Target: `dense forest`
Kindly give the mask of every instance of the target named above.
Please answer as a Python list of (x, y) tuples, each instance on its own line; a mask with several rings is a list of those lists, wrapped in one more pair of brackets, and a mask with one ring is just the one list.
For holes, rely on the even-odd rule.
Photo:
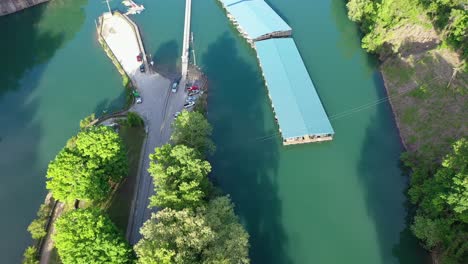
[(444, 264), (468, 263), (468, 165), (467, 114), (468, 76), (467, 70), (468, 46), (468, 2), (462, 0), (350, 0), (347, 4), (349, 18), (359, 24), (363, 33), (362, 47), (369, 52), (377, 54), (382, 62), (381, 67), (382, 73), (389, 98), (406, 152), (402, 156), (403, 164), (410, 169), (410, 185), (408, 191), (409, 200), (416, 206), (410, 229), (421, 241), (425, 248), (432, 252), (434, 262)]

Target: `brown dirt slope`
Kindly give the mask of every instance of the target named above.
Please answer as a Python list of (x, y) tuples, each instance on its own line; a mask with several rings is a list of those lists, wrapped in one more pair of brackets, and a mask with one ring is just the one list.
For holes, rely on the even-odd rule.
[(449, 49), (440, 47), (440, 39), (432, 27), (425, 27), (421, 25), (406, 25), (393, 31), (389, 43), (393, 50), (392, 54), (386, 57), (381, 67), (386, 87), (399, 129), (402, 140), (408, 150), (431, 160), (440, 160), (450, 149), (451, 143), (462, 136), (468, 136), (467, 126), (468, 122), (468, 73), (464, 72), (462, 62), (457, 54)]

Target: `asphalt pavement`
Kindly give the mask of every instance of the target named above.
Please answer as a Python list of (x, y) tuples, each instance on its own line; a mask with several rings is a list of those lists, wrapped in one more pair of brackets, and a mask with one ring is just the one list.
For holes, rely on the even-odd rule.
[(138, 113), (145, 121), (147, 136), (142, 154), (141, 166), (139, 172), (136, 197), (132, 207), (133, 211), (127, 229), (127, 238), (132, 245), (136, 244), (141, 237), (139, 230), (142, 226), (144, 222), (150, 218), (152, 212), (156, 212), (156, 208), (148, 209), (149, 197), (154, 194), (154, 188), (151, 177), (148, 172), (150, 162), (149, 155), (154, 153), (155, 148), (168, 143), (172, 131), (171, 127), (175, 113), (182, 110), (186, 95), (184, 82), (180, 84), (176, 93), (171, 93), (171, 88), (172, 80), (167, 79), (156, 73), (138, 73), (131, 77), (134, 80), (143, 101), (141, 104), (135, 104), (130, 110)]

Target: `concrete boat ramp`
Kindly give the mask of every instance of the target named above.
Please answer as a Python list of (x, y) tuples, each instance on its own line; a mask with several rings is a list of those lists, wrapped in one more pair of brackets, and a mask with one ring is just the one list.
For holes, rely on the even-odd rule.
[[(152, 179), (147, 170), (150, 163), (149, 156), (156, 147), (161, 146), (169, 141), (171, 133), (171, 124), (176, 112), (181, 111), (185, 102), (186, 94), (183, 84), (181, 83), (176, 93), (171, 92), (171, 81), (156, 72), (146, 60), (146, 54), (138, 28), (127, 16), (114, 11), (114, 14), (106, 13), (99, 18), (98, 32), (111, 50), (113, 55), (139, 92), (142, 98), (142, 103), (133, 105), (130, 110), (138, 113), (145, 121), (147, 135), (142, 152), (142, 159), (133, 203), (126, 236), (131, 244), (135, 244), (140, 238), (139, 229), (150, 216), (152, 210), (148, 208), (149, 198), (154, 192)], [(140, 63), (136, 58), (140, 53), (144, 60)], [(144, 63), (146, 72), (140, 72), (140, 67)]]

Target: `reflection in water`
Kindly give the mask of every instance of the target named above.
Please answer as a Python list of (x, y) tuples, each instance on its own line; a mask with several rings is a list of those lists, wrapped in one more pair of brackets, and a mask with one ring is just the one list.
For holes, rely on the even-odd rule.
[(336, 44), (338, 49), (342, 53), (344, 57), (349, 59), (353, 57), (357, 52), (361, 52), (360, 39), (355, 37), (359, 34), (359, 30), (356, 25), (351, 23), (347, 17), (346, 1), (338, 0), (331, 0), (331, 7), (330, 9), (333, 20), (336, 24), (337, 30), (340, 32), (338, 40)]
[(0, 49), (7, 63), (0, 64), (0, 95), (7, 90), (18, 88), (18, 82), (26, 71), (36, 65), (44, 63), (53, 56), (56, 51), (72, 38), (84, 22), (85, 14), (81, 8), (88, 0), (54, 0), (49, 3), (43, 4), (11, 15), (0, 17), (0, 36), (6, 36), (0, 43)]
[(215, 109), (209, 112), (209, 118), (214, 126), (213, 135), (217, 150), (212, 160), (214, 177), (217, 182), (226, 192), (230, 194), (243, 224), (251, 236), (250, 241), (251, 245), (250, 256), (253, 263), (287, 264), (291, 262), (287, 251), (288, 239), (282, 225), (282, 216), (281, 203), (278, 196), (277, 172), (279, 141), (274, 140), (244, 144), (246, 139), (263, 137), (275, 133), (276, 129), (270, 108), (268, 104), (262, 79), (257, 67), (252, 62), (253, 58), (248, 62), (243, 59), (235, 45), (235, 40), (226, 33), (210, 45), (207, 52), (202, 57), (202, 63), (204, 71), (210, 78), (209, 109)]
[(0, 65), (0, 124), (0, 136), (2, 140), (0, 144), (0, 211), (5, 213), (0, 219), (0, 232), (4, 235), (0, 242), (0, 258), (2, 263), (18, 263), (25, 248), (29, 243), (26, 228), (34, 214), (38, 204), (37, 197), (43, 198), (43, 189), (44, 164), (39, 164), (39, 150), (41, 142), (43, 126), (37, 116), (41, 102), (40, 97), (35, 94), (42, 80), (49, 61), (64, 44), (74, 38), (86, 18), (82, 7), (88, 0), (55, 0), (47, 4), (39, 5), (11, 15), (0, 17), (0, 35), (3, 36), (0, 42), (0, 48), (4, 59)]

